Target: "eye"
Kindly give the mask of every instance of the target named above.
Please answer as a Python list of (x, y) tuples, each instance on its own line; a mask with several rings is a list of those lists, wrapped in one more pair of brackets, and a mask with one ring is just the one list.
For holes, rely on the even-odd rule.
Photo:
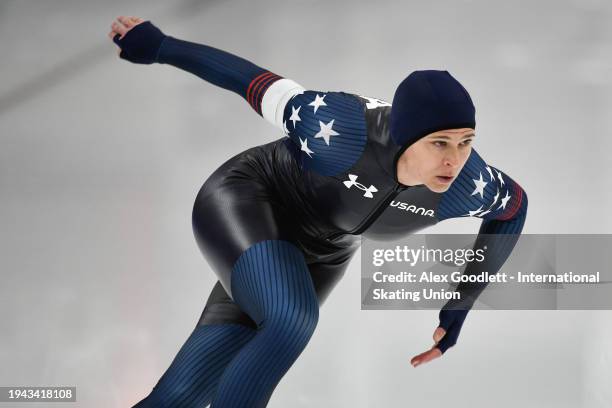
[(447, 144), (447, 142), (443, 141), (433, 141), (435, 142), (431, 142), (437, 147), (445, 147)]
[(461, 144), (461, 145), (466, 146), (470, 145), (472, 141), (472, 139), (468, 139), (464, 141)]

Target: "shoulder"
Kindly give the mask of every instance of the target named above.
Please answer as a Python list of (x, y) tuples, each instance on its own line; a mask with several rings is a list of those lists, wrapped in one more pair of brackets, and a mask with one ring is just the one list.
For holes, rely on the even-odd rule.
[(291, 97), (284, 106), (283, 125), (286, 134), (294, 143), (299, 150), (299, 160), (304, 168), (313, 170), (322, 175), (335, 175), (346, 171), (356, 163), (366, 148), (368, 131), (366, 121), (366, 113), (376, 104), (382, 107), (382, 101), (353, 94), (341, 92), (326, 92), (310, 90), (306, 90)]
[[(284, 120), (288, 120), (293, 115), (295, 116), (291, 123), (299, 117), (301, 121), (327, 118), (332, 119), (338, 122), (348, 123), (352, 122), (357, 123), (363, 123), (365, 120), (365, 115), (370, 111), (385, 107), (390, 107), (391, 104), (382, 100), (350, 93), (331, 91), (326, 92), (311, 90), (305, 90), (294, 95), (289, 99), (284, 107)], [(305, 114), (304, 118), (299, 114)]]
[(285, 114), (291, 113), (290, 106), (301, 107), (311, 111), (313, 115), (321, 115), (333, 113), (337, 115), (342, 114), (352, 119), (363, 116), (369, 105), (368, 99), (355, 94), (335, 91), (328, 91), (304, 90), (298, 94), (292, 96), (285, 106)]
[(527, 198), (523, 188), (505, 173), (485, 161), (473, 148), (471, 153), (461, 172), (451, 186), (442, 196), (439, 206), (438, 213), (440, 220), (449, 218), (466, 216), (500, 220), (512, 218), (520, 208), (526, 206)]

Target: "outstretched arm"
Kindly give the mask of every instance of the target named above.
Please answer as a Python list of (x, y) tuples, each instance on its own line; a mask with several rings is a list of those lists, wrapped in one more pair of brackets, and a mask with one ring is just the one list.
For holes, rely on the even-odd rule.
[(182, 40), (166, 35), (150, 22), (134, 17), (121, 16), (113, 24), (110, 36), (121, 49), (120, 57), (131, 62), (143, 64), (161, 63), (171, 65), (191, 73), (213, 84), (236, 93), (243, 97), (256, 112), (277, 125), (282, 124), (281, 118), (277, 118), (277, 107), (295, 95), (304, 91), (303, 87), (289, 79), (285, 79), (238, 56), (209, 46)]

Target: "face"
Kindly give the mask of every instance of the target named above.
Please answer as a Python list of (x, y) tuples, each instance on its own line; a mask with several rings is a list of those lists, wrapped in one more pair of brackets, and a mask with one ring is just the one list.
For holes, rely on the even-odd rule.
[(410, 186), (423, 184), (434, 192), (441, 193), (447, 191), (465, 164), (471, 152), (471, 143), (475, 136), (473, 128), (462, 128), (437, 131), (422, 138), (407, 148), (397, 161), (397, 179), (402, 184)]

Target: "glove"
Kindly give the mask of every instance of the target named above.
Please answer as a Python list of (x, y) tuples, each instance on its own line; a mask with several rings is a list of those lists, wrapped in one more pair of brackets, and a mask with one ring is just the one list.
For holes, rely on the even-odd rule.
[(463, 324), (469, 310), (453, 310), (442, 308), (439, 314), (439, 321), (440, 319), (439, 327), (445, 328), (446, 333), (436, 346), (443, 354), (451, 347), (455, 345), (459, 336)]
[(141, 64), (151, 64), (157, 61), (159, 50), (163, 41), (167, 36), (149, 21), (138, 24), (128, 31), (121, 39), (119, 33), (112, 39), (121, 49), (120, 58), (124, 59), (131, 62)]

